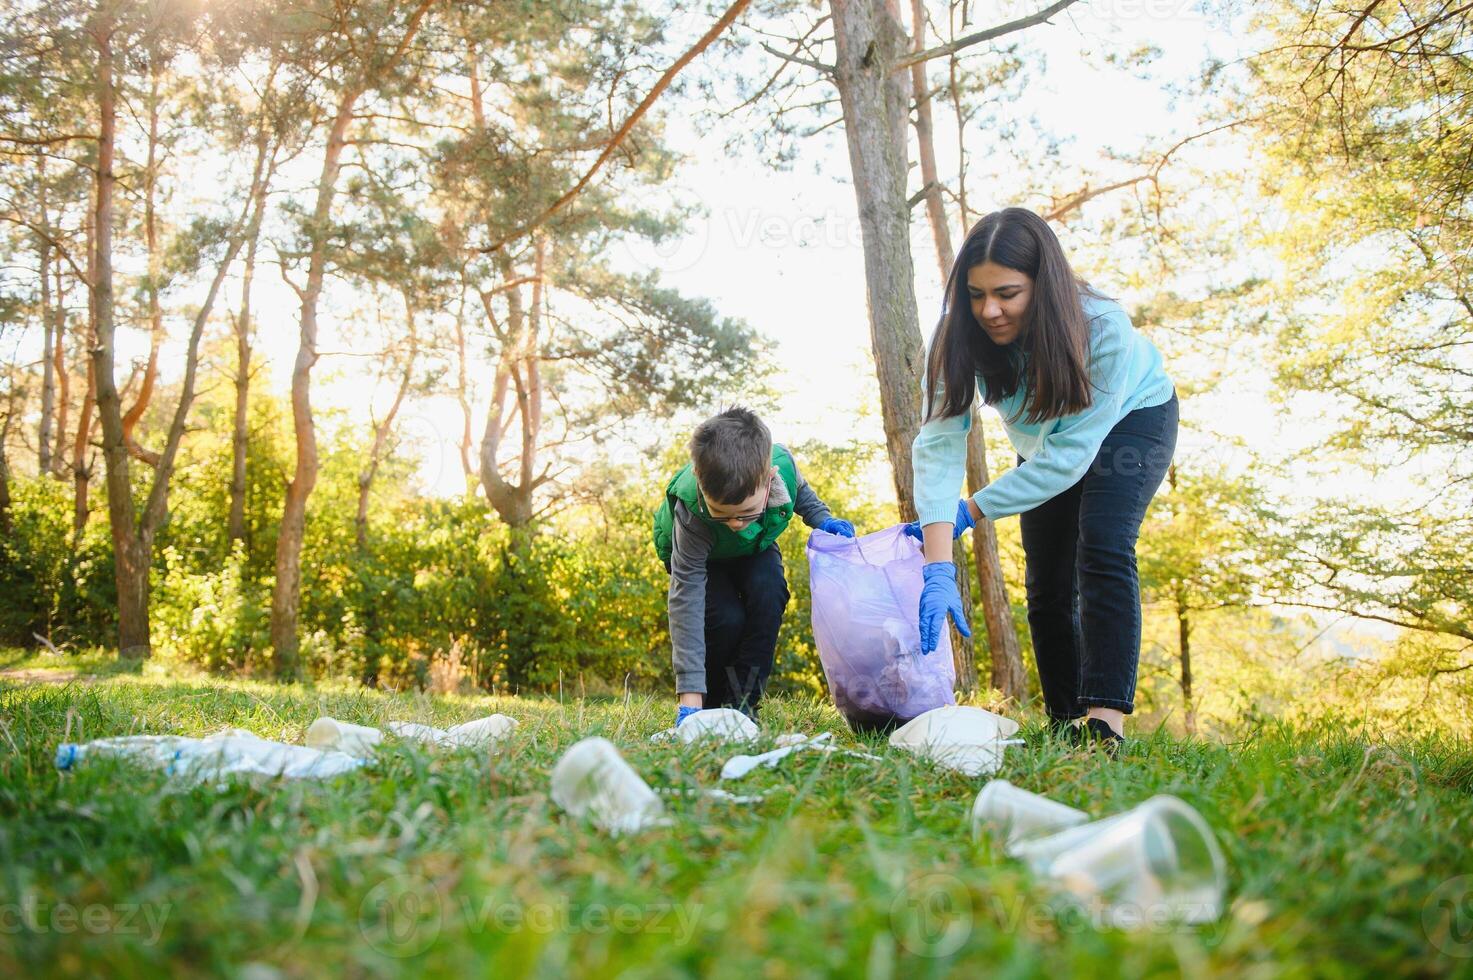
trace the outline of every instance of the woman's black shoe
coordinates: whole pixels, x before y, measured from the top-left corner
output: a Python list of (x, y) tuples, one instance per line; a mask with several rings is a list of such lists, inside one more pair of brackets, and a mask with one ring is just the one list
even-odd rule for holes
[(1082, 748), (1100, 747), (1112, 758), (1116, 758), (1125, 741), (1122, 735), (1116, 733), (1102, 718), (1088, 718), (1070, 733), (1074, 744)]

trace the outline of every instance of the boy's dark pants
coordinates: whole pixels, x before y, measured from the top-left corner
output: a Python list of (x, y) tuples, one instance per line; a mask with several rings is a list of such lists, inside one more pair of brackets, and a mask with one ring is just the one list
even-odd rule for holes
[(1179, 416), (1176, 394), (1163, 405), (1131, 411), (1107, 434), (1089, 470), (1073, 487), (1020, 516), (1022, 545), (1025, 553), (1028, 618), (1047, 714), (1058, 721), (1083, 716), (1091, 706), (1111, 707), (1129, 715), (1133, 711), (1142, 629), (1136, 547), (1138, 532), (1150, 502), (1166, 474), (1175, 450)]
[(754, 556), (708, 562), (705, 622), (707, 690), (703, 707), (747, 707), (754, 715), (772, 669), (781, 619), (790, 597), (780, 552), (776, 544)]

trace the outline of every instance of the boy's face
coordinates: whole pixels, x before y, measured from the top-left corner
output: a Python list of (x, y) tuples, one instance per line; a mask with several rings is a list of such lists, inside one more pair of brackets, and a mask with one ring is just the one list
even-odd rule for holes
[(777, 466), (772, 466), (752, 495), (737, 504), (722, 504), (714, 501), (702, 491), (702, 496), (708, 513), (713, 520), (725, 524), (735, 530), (740, 530), (752, 522), (761, 518), (766, 509), (770, 492), (771, 480), (777, 473)]

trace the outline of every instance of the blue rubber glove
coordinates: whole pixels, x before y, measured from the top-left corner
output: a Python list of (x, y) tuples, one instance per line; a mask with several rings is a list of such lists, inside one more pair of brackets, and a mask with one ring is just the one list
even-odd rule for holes
[(853, 524), (847, 520), (830, 517), (821, 523), (819, 530), (853, 539), (855, 535), (855, 530)]
[(942, 632), (946, 629), (946, 617), (950, 615), (959, 633), (965, 637), (971, 637), (970, 629), (965, 619), (956, 581), (956, 567), (952, 561), (926, 563), (923, 569), (924, 582), (919, 605), (919, 625), (922, 655), (928, 655), (937, 649)]
[(703, 709), (692, 706), (685, 706), (683, 705), (678, 707), (676, 723), (677, 727), (691, 715)]
[[(963, 498), (959, 502), (953, 529), (953, 540), (957, 539), (966, 531), (975, 527), (976, 523), (972, 516), (968, 504), (970, 498)], [(923, 533), (919, 522), (912, 522), (904, 526), (904, 533), (920, 541), (924, 540)]]

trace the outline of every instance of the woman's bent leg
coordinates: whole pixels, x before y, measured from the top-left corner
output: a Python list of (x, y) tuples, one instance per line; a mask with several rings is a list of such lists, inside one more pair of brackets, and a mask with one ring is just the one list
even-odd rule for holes
[(1175, 450), (1179, 407), (1175, 396), (1165, 404), (1131, 412), (1108, 433), (1093, 463), (1081, 481), (1078, 535), (1078, 572), (1083, 640), (1078, 700), (1082, 707), (1111, 709), (1127, 714), (1133, 711), (1141, 638), (1141, 606), (1136, 551), (1139, 529), (1150, 502), (1166, 473)]
[(1066, 721), (1082, 716), (1085, 710), (1078, 704), (1082, 642), (1080, 611), (1076, 581), (1076, 552), (1080, 488), (1078, 484), (1020, 516), (1021, 537), (1026, 559), (1026, 590), (1029, 628), (1047, 713), (1053, 720)]

